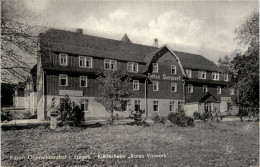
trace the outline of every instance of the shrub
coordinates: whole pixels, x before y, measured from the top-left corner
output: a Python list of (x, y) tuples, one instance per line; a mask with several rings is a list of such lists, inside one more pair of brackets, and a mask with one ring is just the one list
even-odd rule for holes
[(170, 113), (168, 116), (168, 120), (174, 124), (175, 125), (183, 127), (192, 126), (194, 126), (194, 122), (193, 122), (194, 120), (192, 118), (185, 116), (184, 112), (178, 112), (176, 113)]
[(1, 122), (6, 121), (11, 121), (12, 119), (12, 113), (11, 115), (10, 111), (8, 111), (2, 110), (1, 113)]
[(153, 120), (155, 124), (160, 123), (165, 124), (166, 120), (165, 118), (160, 118), (158, 114), (154, 114), (152, 120)]
[(75, 106), (73, 109), (73, 114), (74, 112), (73, 117), (73, 122), (75, 126), (79, 126), (84, 119), (84, 113), (80, 108), (79, 106)]
[(142, 114), (146, 113), (145, 112), (144, 110), (138, 110), (140, 111), (135, 111), (135, 114), (134, 111), (131, 111), (131, 114), (129, 116), (132, 120), (133, 118), (135, 122), (133, 123), (136, 125), (145, 125), (145, 120), (142, 119)]

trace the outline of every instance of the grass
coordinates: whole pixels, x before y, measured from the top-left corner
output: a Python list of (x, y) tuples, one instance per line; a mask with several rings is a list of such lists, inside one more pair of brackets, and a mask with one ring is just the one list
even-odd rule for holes
[[(187, 128), (176, 127), (169, 123), (165, 125), (154, 125), (149, 127), (124, 125), (112, 126), (104, 126), (96, 128), (77, 128), (63, 127), (53, 131), (43, 127), (38, 127), (33, 129), (7, 130), (2, 130), (2, 166), (76, 166), (74, 165), (91, 166), (95, 165), (100, 166), (258, 166), (258, 150), (259, 146), (258, 137), (258, 123), (254, 122), (224, 122), (220, 123), (202, 122), (197, 122), (195, 127)], [(51, 159), (43, 160), (31, 160), (26, 157), (29, 155), (39, 156), (56, 155), (66, 155), (66, 160), (55, 160)], [(126, 158), (121, 159), (99, 159), (97, 154), (119, 154), (126, 155)], [(165, 152), (166, 157), (156, 158), (147, 158), (147, 153), (156, 154), (164, 154)], [(144, 158), (127, 158), (132, 154), (144, 156)], [(85, 156), (86, 159), (73, 159), (78, 158), (73, 156)], [(21, 160), (13, 160), (15, 156), (20, 157), (22, 156)]]

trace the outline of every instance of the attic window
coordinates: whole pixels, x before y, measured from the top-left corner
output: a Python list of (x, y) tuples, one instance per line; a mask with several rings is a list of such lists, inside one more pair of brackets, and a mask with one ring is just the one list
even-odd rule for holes
[(226, 72), (224, 75), (224, 81), (228, 81), (228, 74)]
[(127, 71), (130, 72), (136, 72), (137, 74), (138, 70), (138, 63), (128, 62), (127, 65)]
[(60, 65), (68, 66), (66, 65), (68, 65), (67, 56), (68, 58), (67, 54), (61, 53), (59, 55), (60, 61)]
[(117, 68), (117, 61), (115, 60), (105, 59), (104, 62), (104, 69), (107, 70), (116, 70)]
[(80, 56), (79, 59), (79, 66), (82, 67), (88, 68), (92, 68), (92, 57), (90, 57)]
[(198, 71), (198, 78), (201, 79), (206, 79), (206, 71)]
[(158, 73), (158, 63), (153, 63), (153, 73)]
[(171, 74), (176, 74), (177, 73), (176, 69), (176, 65), (171, 65)]
[(212, 79), (215, 80), (219, 80), (219, 73), (215, 72), (212, 72)]

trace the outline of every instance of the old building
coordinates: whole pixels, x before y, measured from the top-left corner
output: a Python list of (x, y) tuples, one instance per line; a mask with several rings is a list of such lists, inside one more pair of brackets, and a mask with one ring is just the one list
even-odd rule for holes
[(103, 72), (106, 70), (119, 70), (123, 72), (127, 72), (132, 78), (133, 94), (131, 101), (125, 108), (126, 112), (117, 112), (121, 116), (129, 117), (129, 110), (135, 110), (142, 109), (146, 111), (146, 116), (151, 116), (156, 113), (161, 116), (166, 116), (171, 112), (184, 108), (189, 116), (194, 112), (207, 109), (216, 109), (225, 112), (228, 108), (228, 103), (232, 103), (232, 91), (226, 86), (230, 80), (230, 75), (221, 73), (216, 65), (207, 59), (199, 55), (192, 54), (175, 51), (166, 45), (158, 48), (158, 39), (155, 39), (154, 46), (148, 46), (132, 43), (126, 34), (121, 40), (115, 40), (92, 36), (83, 34), (83, 30), (79, 29), (75, 32), (53, 29), (51, 29), (40, 35), (40, 43), (37, 64), (37, 90), (38, 94), (37, 103), (37, 109), (38, 119), (46, 119), (49, 110), (54, 102), (57, 107), (66, 93), (76, 104), (80, 105), (85, 114), (85, 118), (97, 118), (109, 116), (104, 107), (93, 99), (101, 94), (96, 80), (98, 72)]

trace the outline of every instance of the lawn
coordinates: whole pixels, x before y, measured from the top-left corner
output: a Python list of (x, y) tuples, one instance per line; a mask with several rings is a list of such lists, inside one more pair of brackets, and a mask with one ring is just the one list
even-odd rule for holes
[[(223, 122), (219, 123), (205, 122), (198, 122), (193, 128), (183, 128), (174, 126), (170, 123), (163, 125), (155, 125), (148, 127), (124, 125), (110, 126), (106, 125), (101, 127), (93, 128), (61, 128), (56, 131), (52, 131), (44, 127), (39, 127), (31, 129), (7, 130), (2, 130), (2, 166), (92, 166), (96, 164), (98, 166), (233, 166), (258, 166), (258, 154), (259, 145), (258, 136), (259, 134), (258, 129), (259, 125), (255, 122)], [(115, 158), (110, 158), (114, 156), (118, 156)], [(38, 159), (41, 157), (46, 159)]]

